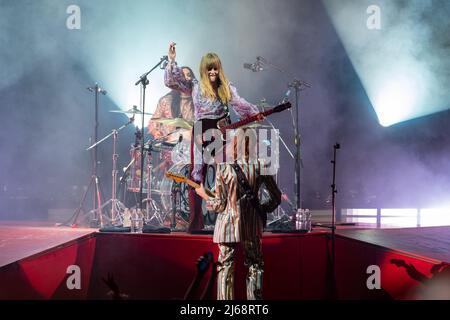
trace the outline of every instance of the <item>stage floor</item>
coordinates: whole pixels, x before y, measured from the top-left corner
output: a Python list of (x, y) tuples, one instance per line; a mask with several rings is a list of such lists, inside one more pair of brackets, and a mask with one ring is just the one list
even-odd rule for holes
[[(110, 273), (117, 277), (125, 291), (138, 299), (181, 299), (195, 272), (195, 261), (205, 252), (210, 251), (217, 257), (217, 246), (212, 243), (212, 234), (190, 234), (183, 232), (139, 234), (98, 232), (98, 229), (61, 227), (42, 222), (0, 222), (0, 279), (4, 285), (4, 291), (0, 290), (0, 297), (11, 299), (101, 299), (105, 297), (103, 278)], [(385, 292), (390, 294), (380, 298), (407, 299), (409, 292), (418, 286), (418, 282), (408, 276), (407, 272), (391, 263), (392, 259), (400, 259), (413, 266), (431, 279), (431, 267), (442, 262), (450, 262), (450, 227), (436, 227), (393, 229), (374, 229), (357, 226), (338, 226), (336, 233), (336, 285), (339, 289), (339, 299), (379, 299), (366, 286), (366, 268), (370, 265), (379, 265), (383, 270), (383, 280)], [(265, 259), (265, 271), (269, 276), (265, 278), (266, 299), (326, 299), (329, 295), (329, 275), (330, 229), (316, 228), (310, 233), (279, 233), (265, 232), (263, 236), (263, 248)], [(83, 289), (79, 292), (68, 291), (65, 286), (67, 275), (66, 268), (70, 265), (78, 265), (83, 271)], [(236, 282), (241, 284), (237, 296), (241, 299), (245, 299), (245, 269), (237, 263), (236, 272)], [(237, 257), (243, 262), (242, 251)]]
[(427, 227), (415, 228), (385, 229), (350, 229), (338, 230), (336, 234), (349, 238), (398, 251), (418, 256), (422, 258), (429, 258), (440, 261), (450, 263), (450, 226), (442, 227)]
[(34, 222), (0, 221), (0, 267), (4, 266), (17, 261), (55, 248), (62, 245), (78, 239), (89, 234), (95, 233), (98, 229), (86, 228), (57, 227), (53, 224), (45, 222)]
[[(379, 229), (363, 227), (357, 225), (352, 227), (346, 226), (337, 228), (337, 235), (397, 251), (444, 262), (450, 262), (450, 227), (433, 227), (389, 229)], [(90, 228), (81, 228), (59, 227), (46, 222), (36, 222), (0, 221), (0, 267), (14, 262), (57, 247), (98, 231), (98, 229)], [(265, 232), (263, 237), (268, 238), (280, 236), (293, 236), (297, 234), (284, 234)], [(181, 232), (175, 232), (166, 236), (174, 235), (188, 237), (197, 237), (200, 235), (192, 235)], [(327, 233), (328, 229), (314, 228), (315, 232)], [(205, 236), (213, 238), (210, 234)]]

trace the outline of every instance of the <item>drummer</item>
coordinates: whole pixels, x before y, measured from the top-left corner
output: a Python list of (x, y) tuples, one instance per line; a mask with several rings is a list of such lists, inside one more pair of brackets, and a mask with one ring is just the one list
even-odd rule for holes
[[(148, 132), (156, 139), (162, 139), (166, 142), (175, 144), (182, 139), (190, 139), (191, 130), (181, 129), (177, 130), (177, 127), (171, 125), (167, 125), (156, 121), (158, 119), (166, 119), (181, 118), (190, 122), (194, 122), (194, 108), (192, 96), (181, 92), (177, 90), (171, 90), (171, 91), (159, 99), (156, 109), (151, 119), (148, 124)], [(163, 171), (169, 169), (172, 164), (170, 150), (162, 150), (160, 157), (161, 162), (159, 168)], [(195, 78), (193, 71), (185, 65), (182, 70), (185, 79), (189, 81)]]
[[(156, 139), (163, 137), (176, 130), (176, 127), (162, 124), (151, 120), (161, 118), (182, 118), (190, 122), (194, 121), (194, 108), (191, 94), (187, 95), (177, 90), (171, 90), (171, 91), (159, 99), (156, 109), (151, 119), (148, 124), (149, 133)], [(183, 74), (186, 80), (191, 80), (195, 78), (194, 74), (189, 67), (182, 67)], [(178, 140), (178, 137), (169, 137), (169, 139), (173, 141)]]

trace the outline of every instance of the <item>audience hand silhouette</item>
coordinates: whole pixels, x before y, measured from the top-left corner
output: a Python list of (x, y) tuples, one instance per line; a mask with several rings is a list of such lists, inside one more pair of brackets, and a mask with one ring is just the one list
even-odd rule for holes
[(102, 281), (107, 285), (110, 290), (111, 291), (107, 294), (113, 296), (113, 300), (122, 300), (128, 298), (128, 295), (120, 293), (120, 290), (117, 284), (114, 279), (113, 275), (109, 273), (108, 272), (107, 278), (102, 278)]

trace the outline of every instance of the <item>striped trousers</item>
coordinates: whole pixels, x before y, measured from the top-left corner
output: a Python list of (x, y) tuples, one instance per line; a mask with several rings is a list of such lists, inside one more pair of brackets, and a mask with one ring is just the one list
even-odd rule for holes
[[(248, 240), (242, 241), (245, 258), (245, 265), (248, 269), (246, 280), (246, 288), (247, 300), (262, 300), (263, 269), (264, 266), (262, 252), (262, 244), (260, 238), (257, 238), (252, 241)], [(234, 300), (234, 278), (236, 245), (239, 243), (218, 243), (219, 253), (217, 269), (217, 300)]]

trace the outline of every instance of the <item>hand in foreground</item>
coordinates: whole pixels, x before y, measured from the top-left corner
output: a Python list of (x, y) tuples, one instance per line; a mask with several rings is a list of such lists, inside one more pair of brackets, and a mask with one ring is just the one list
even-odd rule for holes
[(102, 281), (107, 285), (109, 289), (115, 293), (119, 293), (119, 289), (117, 284), (116, 283), (112, 274), (108, 273), (107, 278), (102, 278)]
[(407, 267), (407, 265), (405, 261), (400, 259), (392, 259), (391, 258), (390, 263), (396, 265), (398, 267)]
[(213, 260), (213, 256), (211, 252), (209, 251), (208, 251), (197, 260), (197, 270), (199, 274), (204, 274), (208, 269), (210, 265), (210, 264)]
[(170, 42), (169, 47), (168, 53), (168, 57), (170, 61), (175, 61), (176, 57), (176, 47), (175, 49), (176, 43), (172, 42)]

